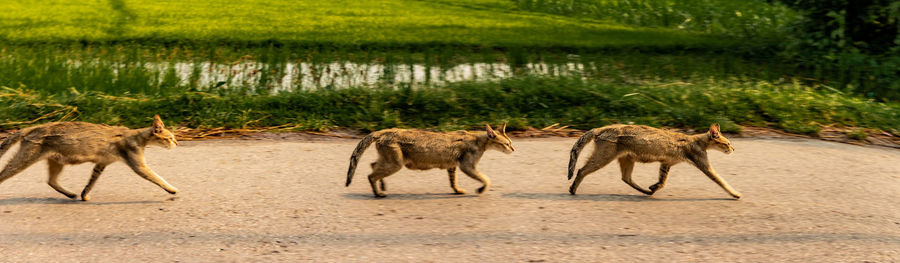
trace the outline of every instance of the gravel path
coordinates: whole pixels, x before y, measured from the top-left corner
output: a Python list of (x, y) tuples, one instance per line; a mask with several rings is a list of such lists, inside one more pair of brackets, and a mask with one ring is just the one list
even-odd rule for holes
[[(652, 197), (643, 196), (620, 181), (616, 163), (588, 176), (575, 197), (568, 194), (565, 170), (572, 138), (514, 139), (516, 153), (487, 152), (478, 168), (493, 180), (493, 189), (482, 195), (452, 195), (444, 170), (403, 171), (388, 178), (388, 198), (374, 200), (365, 178), (376, 152), (372, 148), (365, 154), (352, 186), (343, 187), (348, 158), (357, 141), (341, 139), (310, 141), (262, 140), (231, 140), (188, 142), (170, 152), (160, 148), (147, 148), (149, 166), (182, 191), (174, 197), (132, 173), (122, 162), (109, 167), (96, 185), (90, 202), (69, 201), (46, 185), (46, 165), (42, 162), (0, 185), (0, 262), (121, 262), (125, 261), (182, 262), (362, 261), (447, 262), (503, 262), (618, 261), (797, 262), (900, 261), (900, 150), (876, 147), (864, 147), (812, 140), (733, 139), (735, 154), (710, 153), (714, 168), (745, 197), (736, 202), (693, 167), (683, 163), (673, 168), (667, 187)], [(67, 166), (60, 183), (71, 191), (79, 192), (89, 177), (91, 165)], [(635, 171), (636, 181), (645, 188), (656, 180), (657, 164), (638, 164)], [(462, 187), (472, 194), (480, 184), (461, 175)]]

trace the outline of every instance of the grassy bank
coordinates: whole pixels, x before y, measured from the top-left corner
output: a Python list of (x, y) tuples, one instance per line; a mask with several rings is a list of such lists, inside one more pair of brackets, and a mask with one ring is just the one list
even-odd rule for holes
[[(584, 129), (614, 123), (638, 123), (656, 126), (703, 127), (717, 121), (733, 132), (741, 125), (776, 128), (797, 133), (814, 134), (823, 126), (866, 127), (898, 134), (898, 104), (870, 102), (858, 96), (827, 87), (834, 72), (804, 69), (775, 58), (777, 43), (797, 13), (766, 1), (651, 0), (631, 1), (581, 0), (575, 1), (482, 0), (250, 1), (49, 0), (45, 1), (2, 1), (0, 9), (0, 128), (17, 128), (48, 121), (77, 120), (135, 127), (145, 126), (150, 115), (159, 113), (172, 123), (199, 128), (222, 127), (228, 128), (286, 126), (296, 129), (324, 130), (338, 127), (369, 130), (391, 127), (457, 129), (506, 120), (514, 128), (562, 123)], [(458, 77), (481, 70), (484, 78)]]
[[(546, 76), (581, 76), (585, 79), (624, 84), (651, 81), (689, 81), (695, 79), (716, 79), (724, 81), (735, 78), (774, 81), (786, 78), (804, 78), (803, 72), (791, 66), (764, 60), (752, 60), (726, 54), (690, 52), (673, 52), (665, 54), (630, 51), (583, 53), (576, 55), (551, 51), (537, 51), (509, 50), (504, 52), (488, 49), (475, 52), (471, 50), (431, 48), (420, 51), (336, 50), (280, 47), (240, 48), (209, 46), (150, 47), (137, 45), (83, 46), (79, 45), (7, 46), (0, 44), (0, 86), (19, 88), (26, 87), (44, 95), (65, 94), (72, 90), (101, 93), (118, 96), (137, 94), (152, 96), (169, 96), (189, 92), (204, 92), (218, 95), (275, 94), (281, 92), (308, 89), (370, 86), (409, 85), (424, 87), (455, 81), (490, 81), (515, 76), (537, 75)], [(462, 77), (474, 68), (482, 71), (481, 77)], [(412, 74), (410, 69), (417, 69), (418, 73)]]
[(774, 84), (766, 82), (717, 82), (711, 81), (656, 83), (625, 85), (561, 78), (522, 77), (492, 82), (464, 82), (426, 88), (356, 88), (303, 90), (272, 96), (222, 96), (193, 92), (170, 96), (111, 96), (96, 92), (73, 94), (42, 95), (31, 89), (4, 88), (0, 94), (0, 128), (11, 128), (32, 125), (30, 121), (75, 120), (140, 127), (147, 125), (149, 116), (158, 113), (171, 123), (191, 127), (226, 127), (231, 128), (276, 126), (288, 124), (300, 130), (324, 130), (339, 127), (367, 130), (395, 127), (436, 128), (446, 130), (477, 126), (485, 122), (509, 122), (512, 128), (539, 127), (560, 123), (584, 129), (615, 123), (632, 123), (676, 127), (705, 127), (714, 122), (722, 123), (725, 130), (734, 131), (740, 128), (734, 124), (776, 128), (796, 133), (815, 134), (824, 125), (874, 128), (900, 135), (900, 105), (874, 102), (823, 88), (792, 84)]
[(48, 1), (3, 1), (0, 5), (0, 40), (9, 43), (137, 43), (145, 44), (195, 43), (210, 43), (234, 45), (256, 45), (274, 43), (304, 46), (357, 47), (392, 47), (405, 48), (441, 45), (488, 47), (544, 47), (589, 48), (642, 47), (662, 48), (679, 47), (721, 48), (734, 45), (735, 41), (724, 38), (669, 29), (641, 28), (603, 21), (518, 10), (512, 2), (504, 0), (422, 1), (406, 0), (322, 1), (269, 1), (261, 0), (239, 1), (233, 0), (223, 1), (201, 0), (197, 1), (101, 0), (84, 1), (52, 0)]

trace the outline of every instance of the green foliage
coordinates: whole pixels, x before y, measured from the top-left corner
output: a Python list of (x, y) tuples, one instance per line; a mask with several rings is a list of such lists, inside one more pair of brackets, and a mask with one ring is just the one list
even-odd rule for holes
[[(897, 42), (879, 54), (868, 48), (876, 42), (858, 40), (847, 11), (827, 12), (824, 30), (804, 30), (784, 53), (801, 66), (766, 56), (775, 52), (772, 40), (782, 40), (799, 13), (765, 1), (707, 0), (614, 0), (484, 0), (250, 1), (48, 0), (0, 2), (0, 86), (7, 86), (0, 91), (0, 128), (22, 127), (53, 120), (78, 120), (136, 127), (147, 126), (148, 116), (159, 112), (169, 121), (190, 127), (265, 127), (291, 124), (297, 129), (323, 130), (338, 127), (372, 130), (390, 127), (457, 129), (505, 120), (514, 128), (562, 123), (585, 129), (615, 123), (704, 128), (716, 121), (727, 131), (737, 131), (741, 125), (772, 127), (798, 133), (816, 134), (824, 124), (881, 129), (898, 135), (898, 105), (867, 100), (845, 92), (850, 91), (888, 100), (899, 95)], [(410, 84), (396, 79), (405, 67), (446, 68), (475, 63), (493, 63), (511, 69), (508, 79)], [(341, 85), (322, 77), (332, 63), (366, 63), (383, 67), (373, 85)], [(276, 88), (289, 66), (303, 63), (313, 74), (314, 84), (293, 83), (286, 87)], [(259, 63), (259, 68), (239, 69), (258, 77), (247, 80), (228, 72), (223, 79), (204, 80), (204, 72), (246, 62)], [(866, 8), (867, 20), (896, 26), (896, 16), (878, 21), (884, 12)], [(546, 68), (547, 76), (529, 75), (523, 70), (536, 65)], [(805, 83), (784, 83), (784, 79), (804, 79)], [(900, 5), (894, 4), (883, 10), (896, 13)], [(342, 77), (353, 77), (351, 70), (343, 69)], [(584, 69), (568, 70), (574, 64), (584, 65)]]
[(213, 0), (133, 0), (99, 1), (50, 0), (46, 1), (0, 1), (0, 41), (12, 43), (132, 43), (168, 45), (174, 43), (202, 44), (206, 43), (260, 46), (272, 44), (313, 47), (418, 48), (433, 46), (496, 47), (559, 47), (572, 49), (585, 48), (635, 47), (663, 48), (693, 46), (726, 46), (735, 44), (731, 41), (670, 30), (633, 27), (561, 16), (514, 11), (511, 3), (505, 0), (422, 1), (409, 0), (323, 1)]
[(890, 52), (898, 52), (900, 43), (900, 2), (887, 0), (780, 0), (805, 12), (805, 18), (801, 23), (801, 39), (807, 47), (823, 50), (834, 49), (838, 51), (849, 50), (855, 50), (867, 54), (884, 54)]
[[(544, 67), (547, 73), (531, 73), (553, 76), (581, 75), (587, 79), (616, 83), (639, 83), (645, 81), (680, 81), (696, 79), (725, 79), (734, 78), (776, 81), (786, 76), (802, 78), (797, 69), (789, 65), (757, 60), (749, 60), (725, 54), (691, 52), (666, 54), (614, 51), (581, 54), (576, 56), (554, 51), (535, 50), (528, 52), (516, 50), (505, 52), (490, 50), (475, 52), (466, 49), (444, 48), (429, 48), (421, 52), (395, 51), (293, 48), (287, 47), (236, 48), (200, 45), (185, 45), (169, 47), (134, 45), (81, 46), (74, 45), (6, 46), (0, 45), (0, 86), (17, 87), (25, 86), (45, 95), (69, 94), (73, 90), (80, 92), (97, 92), (117, 96), (127, 95), (166, 96), (192, 92), (205, 92), (220, 95), (278, 94), (278, 92), (322, 88), (339, 88), (354, 86), (333, 79), (360, 79), (359, 71), (377, 72), (372, 80), (375, 85), (398, 85), (409, 83), (395, 78), (398, 69), (421, 68), (437, 80), (456, 81), (447, 69), (479, 63), (491, 63), (488, 75), (526, 75), (527, 67)], [(294, 81), (282, 86), (284, 77), (290, 75), (295, 81), (301, 77), (285, 65), (303, 63), (309, 83)], [(328, 70), (329, 65), (345, 62), (373, 66), (366, 69)], [(258, 67), (231, 67), (245, 62), (252, 63)], [(248, 79), (239, 77), (254, 72), (259, 79)], [(570, 66), (576, 63), (583, 67), (579, 69)]]
[(760, 0), (626, 0), (622, 1), (604, 0), (513, 0), (519, 8), (532, 11), (607, 20), (630, 25), (678, 29), (688, 31), (722, 35), (771, 39), (784, 36), (789, 30), (791, 25), (801, 17), (797, 13), (783, 5)]
[(874, 102), (824, 89), (798, 84), (775, 84), (767, 82), (711, 81), (623, 85), (569, 78), (520, 77), (493, 82), (464, 82), (426, 88), (396, 87), (300, 90), (275, 96), (263, 95), (244, 96), (234, 95), (221, 96), (192, 92), (168, 96), (138, 97), (117, 97), (94, 92), (71, 96), (62, 95), (46, 96), (37, 94), (34, 90), (5, 88), (0, 94), (0, 128), (28, 126), (30, 121), (42, 117), (38, 122), (68, 119), (138, 127), (147, 125), (147, 116), (158, 113), (168, 120), (189, 127), (264, 127), (293, 124), (300, 129), (326, 129), (337, 127), (371, 130), (393, 127), (408, 127), (454, 129), (479, 126), (485, 123), (509, 122), (512, 129), (518, 129), (528, 126), (540, 127), (561, 123), (584, 129), (615, 123), (632, 123), (656, 126), (703, 128), (714, 122), (721, 123), (726, 131), (736, 131), (736, 124), (778, 128), (793, 132), (815, 134), (822, 125), (876, 128), (896, 134), (900, 133), (900, 105)]
[(861, 140), (859, 141), (865, 140), (868, 136), (868, 134), (862, 129), (855, 129), (847, 132), (846, 131), (846, 135), (850, 138), (856, 140)]
[(805, 66), (819, 72), (815, 78), (831, 82), (845, 90), (884, 100), (900, 100), (900, 2), (888, 0), (780, 0), (803, 11), (805, 18), (797, 25), (795, 34), (789, 40), (784, 55)]

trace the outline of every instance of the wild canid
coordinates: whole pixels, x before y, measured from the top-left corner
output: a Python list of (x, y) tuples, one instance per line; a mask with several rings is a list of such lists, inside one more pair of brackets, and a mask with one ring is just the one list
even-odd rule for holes
[(178, 190), (169, 184), (146, 166), (144, 155), (144, 147), (151, 143), (161, 145), (169, 149), (174, 148), (177, 144), (174, 134), (167, 129), (157, 114), (151, 127), (140, 129), (134, 129), (81, 122), (53, 122), (23, 129), (7, 138), (0, 146), (0, 157), (15, 143), (21, 142), (19, 149), (0, 174), (0, 183), (8, 179), (42, 159), (48, 159), (49, 171), (48, 184), (57, 191), (70, 198), (77, 198), (75, 194), (64, 189), (58, 184), (57, 179), (65, 164), (95, 163), (91, 177), (81, 194), (81, 199), (86, 202), (91, 198), (87, 195), (107, 165), (122, 160), (140, 176), (156, 184), (171, 194), (175, 194)]
[(483, 187), (478, 189), (478, 193), (482, 193), (490, 187), (490, 180), (485, 176), (476, 170), (476, 166), (486, 150), (491, 149), (502, 151), (508, 154), (515, 150), (505, 131), (506, 124), (499, 126), (499, 132), (495, 131), (487, 124), (485, 132), (472, 132), (462, 131), (443, 133), (402, 129), (389, 129), (373, 132), (362, 139), (351, 156), (346, 185), (350, 185), (360, 156), (374, 141), (378, 154), (378, 160), (370, 164), (374, 171), (368, 176), (373, 192), (377, 198), (386, 196), (375, 186), (379, 181), (384, 191), (384, 178), (395, 173), (405, 166), (409, 169), (422, 170), (438, 168), (447, 170), (451, 186), (456, 194), (465, 194), (457, 185), (456, 166), (467, 175), (483, 183)]
[[(730, 154), (735, 150), (729, 140), (722, 135), (718, 124), (713, 124), (707, 133), (694, 135), (687, 135), (646, 126), (636, 125), (612, 125), (594, 129), (587, 132), (578, 140), (572, 148), (568, 168), (568, 179), (572, 179), (573, 174), (579, 153), (588, 141), (594, 141), (595, 148), (585, 165), (577, 171), (577, 176), (570, 188), (570, 193), (574, 195), (579, 185), (587, 175), (605, 166), (614, 160), (618, 159), (623, 181), (638, 191), (648, 195), (652, 195), (664, 187), (671, 166), (686, 161), (691, 163), (736, 199), (741, 198), (741, 194), (736, 191), (716, 173), (710, 165), (707, 155), (707, 150), (711, 148)], [(660, 162), (659, 180), (647, 190), (640, 187), (633, 182), (631, 176), (633, 167), (635, 162)]]

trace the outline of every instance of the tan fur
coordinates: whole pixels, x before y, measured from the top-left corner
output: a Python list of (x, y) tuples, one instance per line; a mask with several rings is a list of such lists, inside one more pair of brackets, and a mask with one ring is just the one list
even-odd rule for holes
[[(569, 179), (571, 179), (579, 151), (587, 141), (593, 140), (595, 144), (595, 149), (587, 162), (577, 173), (575, 180), (570, 188), (570, 193), (574, 195), (579, 185), (586, 176), (615, 160), (619, 162), (623, 181), (635, 189), (647, 195), (651, 195), (663, 188), (667, 179), (670, 167), (681, 162), (689, 162), (699, 169), (712, 180), (735, 198), (740, 198), (741, 194), (736, 191), (716, 173), (710, 165), (706, 152), (710, 147), (729, 154), (735, 150), (729, 140), (722, 135), (717, 124), (713, 124), (708, 133), (695, 135), (688, 135), (640, 125), (612, 125), (591, 130), (581, 137), (572, 149), (569, 166)], [(659, 180), (647, 190), (642, 188), (634, 183), (631, 178), (634, 162), (661, 162)]]
[(475, 169), (485, 150), (493, 149), (509, 153), (514, 151), (509, 137), (505, 134), (505, 124), (500, 126), (500, 132), (496, 132), (487, 124), (485, 132), (473, 132), (461, 131), (446, 133), (440, 133), (416, 130), (396, 129), (388, 129), (374, 132), (363, 139), (352, 155), (346, 185), (349, 186), (359, 158), (365, 149), (374, 142), (379, 155), (378, 161), (372, 163), (373, 172), (368, 176), (373, 192), (377, 198), (386, 196), (375, 186), (379, 180), (384, 188), (383, 178), (395, 173), (405, 166), (409, 169), (420, 170), (426, 170), (436, 168), (447, 170), (451, 186), (456, 194), (466, 193), (458, 187), (456, 177), (456, 168), (459, 167), (462, 172), (485, 185), (477, 190), (481, 194), (489, 188), (490, 182), (488, 178)]
[(95, 163), (90, 180), (81, 193), (82, 200), (86, 201), (90, 199), (88, 194), (105, 167), (112, 163), (122, 160), (140, 176), (158, 185), (171, 194), (175, 194), (178, 190), (169, 184), (146, 166), (144, 156), (144, 147), (150, 143), (158, 144), (170, 149), (178, 145), (173, 133), (166, 128), (157, 114), (150, 128), (137, 129), (80, 122), (54, 122), (23, 129), (0, 144), (0, 157), (4, 154), (12, 144), (21, 141), (19, 150), (0, 173), (0, 183), (8, 179), (42, 159), (48, 159), (49, 177), (48, 184), (54, 189), (70, 198), (77, 198), (75, 194), (64, 189), (57, 183), (57, 179), (64, 165), (88, 162)]

